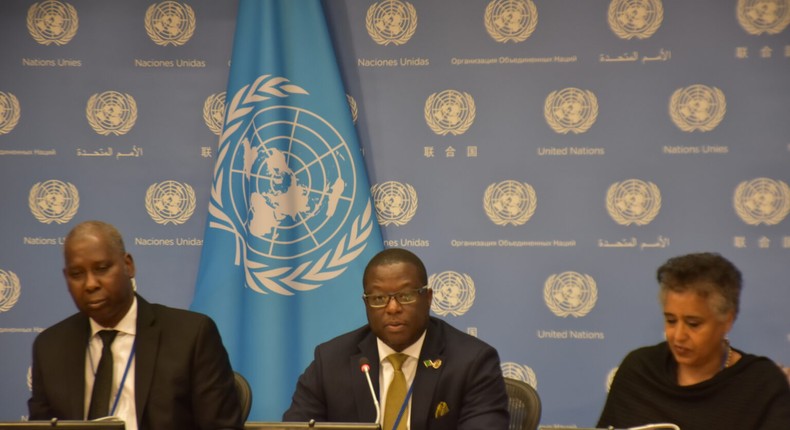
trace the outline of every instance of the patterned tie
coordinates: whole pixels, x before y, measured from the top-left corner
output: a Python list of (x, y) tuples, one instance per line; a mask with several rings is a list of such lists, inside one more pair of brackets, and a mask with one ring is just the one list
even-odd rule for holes
[(89, 420), (95, 419), (107, 416), (110, 413), (109, 408), (113, 376), (113, 358), (111, 348), (112, 343), (118, 333), (116, 330), (102, 330), (97, 333), (101, 337), (103, 344), (102, 354), (96, 372), (88, 415)]
[[(405, 376), (401, 369), (402, 365), (408, 356), (402, 353), (396, 353), (388, 356), (387, 358), (394, 368), (394, 373), (387, 392), (385, 407), (385, 413), (383, 425), (383, 430), (395, 430), (394, 425), (395, 421), (406, 398), (407, 389)], [(407, 405), (396, 430), (405, 430), (409, 412), (408, 405)]]

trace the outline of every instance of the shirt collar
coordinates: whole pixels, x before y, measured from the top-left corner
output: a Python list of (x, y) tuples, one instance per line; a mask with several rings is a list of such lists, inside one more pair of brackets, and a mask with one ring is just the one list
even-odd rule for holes
[(109, 329), (113, 329), (125, 334), (128, 334), (134, 336), (136, 333), (137, 305), (136, 295), (134, 295), (132, 304), (127, 312), (115, 327), (103, 327), (91, 318), (89, 318), (91, 329), (91, 336), (94, 336), (99, 331)]
[[(427, 328), (418, 339), (412, 344), (400, 352), (405, 354), (410, 357), (418, 359), (427, 333)], [(397, 352), (393, 349), (384, 343), (381, 339), (377, 338), (377, 344), (380, 363), (384, 361), (388, 356)]]

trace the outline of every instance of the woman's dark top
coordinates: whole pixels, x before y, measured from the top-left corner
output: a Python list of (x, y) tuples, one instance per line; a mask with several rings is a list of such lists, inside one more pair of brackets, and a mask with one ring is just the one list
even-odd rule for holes
[(691, 386), (678, 386), (677, 381), (677, 365), (666, 342), (657, 345), (638, 349), (628, 354), (619, 367), (612, 383), (606, 403), (598, 423), (598, 427), (626, 428), (655, 423), (674, 423), (684, 430), (730, 429), (735, 430), (790, 430), (790, 386), (787, 378), (778, 366), (767, 358), (744, 353), (738, 350), (742, 357), (739, 361), (717, 373), (713, 378)]

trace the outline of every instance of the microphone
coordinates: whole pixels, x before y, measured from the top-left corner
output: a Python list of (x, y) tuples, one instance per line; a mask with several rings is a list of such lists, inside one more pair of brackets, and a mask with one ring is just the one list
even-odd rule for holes
[(360, 369), (365, 374), (368, 384), (372, 398), (374, 404), (376, 409), (376, 418), (375, 423), (381, 425), (380, 418), (381, 413), (380, 409), (380, 405), (376, 395), (374, 389), (369, 373), (370, 369), (369, 361), (367, 357), (361, 357), (359, 361)]

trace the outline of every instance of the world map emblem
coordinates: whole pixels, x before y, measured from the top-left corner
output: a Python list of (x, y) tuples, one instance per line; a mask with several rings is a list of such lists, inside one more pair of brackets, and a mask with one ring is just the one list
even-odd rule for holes
[(29, 207), (31, 212), (38, 221), (45, 224), (64, 224), (70, 221), (76, 214), (79, 207), (79, 194), (77, 189), (73, 184), (57, 180), (50, 180), (34, 184), (29, 193)]
[(545, 281), (544, 288), (544, 300), (547, 306), (556, 316), (563, 317), (573, 316), (577, 318), (585, 316), (595, 305), (597, 301), (597, 288), (595, 280), (590, 275), (570, 271), (557, 274), (553, 274)]
[(776, 225), (786, 218), (790, 211), (790, 186), (781, 180), (775, 180), (768, 178), (757, 178), (749, 181), (743, 181), (736, 187), (733, 197), (733, 202), (736, 213), (747, 225)]
[(225, 113), (226, 93), (224, 92), (211, 94), (204, 102), (203, 111), (203, 119), (206, 125), (211, 131), (213, 133), (219, 136), (222, 130), (223, 121)]
[(650, 224), (660, 211), (662, 202), (660, 190), (655, 184), (637, 179), (629, 179), (625, 181), (612, 183), (607, 191), (606, 202), (606, 209), (612, 219), (619, 224), (626, 226), (633, 224), (640, 226)]
[(70, 4), (53, 0), (48, 0), (40, 3), (35, 3), (28, 9), (27, 22), (27, 27), (28, 31), (34, 40), (39, 44), (47, 46), (53, 44), (59, 46), (65, 45), (71, 41), (76, 34), (79, 26), (79, 21), (76, 9)]
[(570, 132), (577, 134), (586, 132), (596, 121), (599, 107), (598, 106), (597, 98), (593, 92), (570, 87), (557, 91), (552, 91), (547, 97), (544, 104), (544, 116), (549, 126), (556, 132), (562, 134), (566, 134)]
[(412, 185), (395, 181), (388, 181), (383, 183), (374, 185), (371, 188), (372, 197), (375, 203), (377, 217), (381, 226), (386, 226), (391, 225), (402, 226), (407, 224), (414, 216), (418, 207), (418, 196), (416, 191)]
[(146, 209), (152, 219), (158, 224), (165, 225), (169, 224), (178, 225), (185, 223), (193, 215), (196, 203), (195, 193), (190, 184), (169, 180), (150, 185), (147, 190), (145, 200)]
[(713, 130), (722, 120), (726, 112), (726, 99), (724, 94), (719, 88), (696, 84), (688, 87), (677, 89), (671, 97), (669, 105), (670, 118), (681, 131), (689, 132), (698, 131), (705, 132)]
[(514, 379), (525, 382), (534, 388), (537, 388), (537, 379), (534, 370), (528, 366), (513, 362), (502, 362), (500, 366), (504, 377)]
[(411, 3), (398, 0), (386, 0), (379, 3), (375, 3), (370, 6), (367, 12), (366, 19), (366, 28), (369, 35), (377, 44), (385, 46), (390, 44), (397, 45), (402, 45), (408, 42), (415, 32), (417, 27), (417, 16), (415, 8)]
[(150, 5), (146, 11), (145, 20), (145, 29), (148, 35), (153, 42), (160, 46), (165, 46), (169, 45), (180, 46), (190, 40), (194, 33), (196, 26), (195, 13), (191, 6), (185, 3), (180, 3), (173, 1), (166, 1), (164, 2)]
[(608, 9), (608, 23), (611, 29), (619, 38), (627, 40), (634, 38), (643, 39), (649, 38), (658, 30), (663, 20), (663, 6), (661, 0), (612, 0)]
[(474, 282), (469, 275), (451, 271), (447, 271), (431, 275), (428, 280), (428, 284), (433, 291), (433, 300), (431, 304), (431, 310), (438, 315), (443, 316), (449, 315), (460, 316), (464, 314), (470, 309), (474, 302), (476, 296), (476, 292)]
[(126, 134), (135, 125), (137, 118), (137, 107), (135, 99), (130, 94), (123, 94), (116, 91), (107, 91), (102, 93), (92, 95), (89, 99), (86, 108), (86, 117), (91, 127), (96, 133), (106, 136), (112, 134), (117, 136)]
[(15, 128), (21, 116), (21, 112), (19, 102), (17, 98), (14, 94), (0, 91), (0, 135), (9, 133)]
[(0, 269), (0, 312), (5, 312), (12, 308), (18, 300), (20, 295), (20, 281), (16, 274), (13, 272)]
[(246, 286), (259, 293), (275, 293), (285, 295), (312, 290), (343, 273), (347, 267), (365, 248), (365, 241), (371, 232), (375, 221), (372, 205), (368, 198), (364, 212), (354, 217), (353, 204), (358, 190), (356, 165), (347, 142), (334, 126), (318, 114), (304, 108), (263, 102), (290, 97), (294, 94), (309, 96), (307, 91), (284, 78), (264, 75), (239, 90), (229, 102), (225, 127), (221, 139), (211, 195), (209, 227), (229, 232), (236, 238), (235, 264), (245, 266)]
[(754, 35), (769, 34), (771, 35), (781, 33), (790, 23), (790, 0), (738, 0), (736, 8), (736, 15), (739, 23), (748, 34)]
[(517, 43), (522, 42), (531, 36), (536, 27), (538, 19), (537, 9), (533, 1), (529, 0), (493, 0), (486, 7), (484, 18), (485, 27), (489, 35), (496, 41), (500, 43), (512, 42)]
[(511, 225), (517, 226), (525, 224), (534, 214), (537, 206), (537, 199), (535, 190), (531, 185), (525, 182), (523, 183), (513, 180), (508, 180), (501, 182), (492, 184), (487, 187), (483, 199), (483, 205), (485, 212), (488, 217), (494, 224), (502, 226)]

